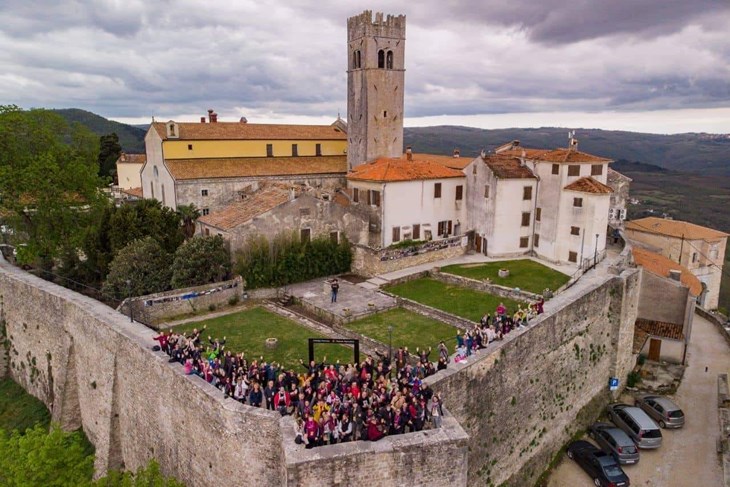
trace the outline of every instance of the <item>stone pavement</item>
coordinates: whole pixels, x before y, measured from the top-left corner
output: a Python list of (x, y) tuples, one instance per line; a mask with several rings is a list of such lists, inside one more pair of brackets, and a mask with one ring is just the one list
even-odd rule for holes
[(344, 280), (339, 280), (340, 285), (337, 302), (331, 304), (331, 293), (329, 283), (324, 279), (318, 279), (311, 281), (294, 284), (288, 287), (287, 291), (293, 296), (305, 303), (335, 315), (343, 319), (366, 315), (396, 307), (397, 303), (396, 299), (371, 289), (350, 283)]

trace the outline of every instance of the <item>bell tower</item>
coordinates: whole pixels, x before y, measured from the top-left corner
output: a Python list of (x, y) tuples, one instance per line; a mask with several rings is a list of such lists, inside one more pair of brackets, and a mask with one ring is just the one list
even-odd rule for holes
[(402, 15), (384, 17), (383, 13), (376, 13), (374, 19), (371, 11), (366, 11), (348, 19), (348, 113), (347, 117), (348, 147), (347, 160), (349, 169), (380, 157), (401, 157), (403, 149), (403, 133), (405, 25), (406, 17)]

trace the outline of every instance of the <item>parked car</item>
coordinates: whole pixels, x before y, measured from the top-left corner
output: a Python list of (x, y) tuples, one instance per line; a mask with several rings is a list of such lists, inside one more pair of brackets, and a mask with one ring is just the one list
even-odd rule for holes
[(638, 449), (632, 440), (625, 432), (614, 425), (609, 423), (594, 423), (589, 429), (589, 436), (594, 439), (600, 448), (605, 452), (613, 456), (620, 465), (637, 464), (640, 458)]
[(613, 457), (587, 441), (580, 440), (570, 444), (567, 449), (567, 456), (575, 461), (593, 480), (594, 484), (598, 487), (630, 487), (630, 481), (628, 477)]
[(651, 418), (655, 420), (661, 428), (680, 428), (684, 425), (685, 419), (684, 413), (679, 406), (666, 397), (652, 395), (649, 395), (636, 398), (635, 405), (639, 407), (648, 414)]
[(634, 442), (640, 448), (649, 449), (660, 448), (662, 441), (662, 435), (661, 430), (657, 424), (643, 411), (639, 408), (625, 404), (616, 403), (608, 406), (608, 413), (612, 422), (626, 433)]

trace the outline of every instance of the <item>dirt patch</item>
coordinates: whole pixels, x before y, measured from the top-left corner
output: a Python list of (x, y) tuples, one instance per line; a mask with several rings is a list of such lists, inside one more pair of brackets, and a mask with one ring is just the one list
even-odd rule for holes
[(343, 280), (344, 280), (353, 284), (360, 284), (358, 283), (366, 282), (369, 278), (367, 277), (355, 274), (345, 274), (338, 277)]

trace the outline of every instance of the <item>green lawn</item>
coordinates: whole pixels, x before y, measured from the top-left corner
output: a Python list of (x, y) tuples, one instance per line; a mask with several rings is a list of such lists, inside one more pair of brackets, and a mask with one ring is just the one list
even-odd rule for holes
[[(308, 338), (322, 338), (322, 336), (292, 321), (259, 307), (228, 315), (179, 326), (174, 329), (179, 332), (187, 331), (207, 325), (207, 329), (201, 337), (206, 344), (208, 336), (221, 338), (226, 337), (226, 349), (237, 353), (244, 352), (249, 360), (263, 356), (265, 361), (279, 363), (288, 368), (300, 369), (299, 359), (308, 360)], [(353, 361), (353, 350), (340, 345), (324, 345), (320, 344), (315, 346), (315, 359), (320, 360), (326, 355), (328, 363), (339, 360), (345, 364)], [(272, 350), (265, 347), (266, 338), (278, 338), (278, 347)]]
[[(388, 345), (389, 341), (388, 325), (392, 325), (392, 346), (394, 350), (401, 346), (407, 346), (410, 352), (414, 352), (418, 346), (422, 349), (431, 347), (435, 350), (440, 341), (444, 341), (451, 350), (456, 334), (456, 328), (407, 310), (401, 308), (397, 308), (383, 312), (346, 324), (347, 328)], [(431, 356), (432, 361), (438, 357)]]
[(391, 286), (385, 288), (389, 292), (474, 321), (479, 321), (482, 316), (488, 312), (493, 315), (497, 306), (502, 301), (510, 313), (517, 309), (517, 302), (512, 300), (473, 290), (462, 287), (448, 285), (436, 280), (428, 278), (419, 279)]
[[(445, 273), (449, 273), (478, 280), (490, 279), (492, 283), (512, 288), (518, 288), (535, 293), (540, 294), (547, 288), (555, 291), (568, 281), (570, 277), (564, 274), (531, 260), (523, 259), (508, 261), (492, 262), (481, 264), (462, 264), (443, 267), (441, 271)], [(507, 268), (511, 274), (505, 278), (500, 278), (497, 271), (502, 268)]]
[(10, 379), (0, 380), (0, 428), (8, 432), (16, 429), (20, 431), (24, 431), (38, 424), (48, 427), (50, 423), (50, 413), (42, 402), (29, 394), (21, 387)]

